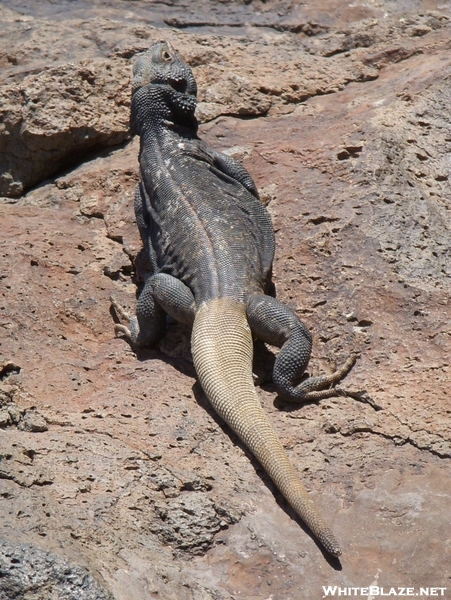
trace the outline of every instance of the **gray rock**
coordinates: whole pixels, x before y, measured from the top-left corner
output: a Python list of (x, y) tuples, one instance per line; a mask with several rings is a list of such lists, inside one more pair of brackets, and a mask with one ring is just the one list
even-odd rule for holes
[(18, 429), (24, 431), (32, 432), (35, 433), (40, 432), (44, 432), (48, 430), (48, 426), (47, 422), (43, 416), (39, 412), (35, 410), (28, 410), (24, 415), (18, 424)]
[(84, 567), (72, 565), (53, 554), (44, 551), (32, 545), (17, 545), (5, 540), (0, 540), (0, 600), (7, 600), (78, 600), (113, 600), (112, 595), (95, 580)]

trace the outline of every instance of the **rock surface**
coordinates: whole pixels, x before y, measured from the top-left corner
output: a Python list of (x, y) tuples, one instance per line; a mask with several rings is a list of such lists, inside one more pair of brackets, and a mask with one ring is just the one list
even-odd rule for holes
[(38, 549), (30, 545), (19, 546), (3, 540), (0, 544), (0, 576), (2, 580), (0, 588), (5, 597), (20, 598), (24, 600), (46, 600), (50, 598), (60, 600), (112, 600), (112, 596), (97, 583), (90, 575), (87, 569), (70, 565), (56, 556)]
[[(225, 600), (322, 598), (323, 587), (445, 587), (451, 595), (451, 527), (448, 516), (451, 445), (450, 357), (451, 126), (448, 114), (451, 100), (450, 7), (432, 0), (373, 1), (245, 2), (148, 3), (144, 0), (65, 3), (18, 0), (0, 3), (0, 115), (1, 246), (0, 473), (0, 536), (2, 543), (0, 598), (47, 599), (53, 580), (56, 598)], [(136, 138), (127, 142), (131, 63), (135, 55), (159, 38), (169, 39), (194, 68), (200, 92), (201, 135), (216, 148), (241, 159), (252, 174), (274, 218), (277, 242), (275, 278), (279, 298), (292, 304), (315, 335), (310, 372), (323, 371), (355, 349), (362, 356), (342, 387), (366, 391), (381, 411), (347, 396), (296, 407), (282, 405), (266, 384), (258, 391), (275, 427), (321, 510), (326, 514), (344, 549), (341, 564), (328, 559), (287, 507), (257, 463), (213, 413), (197, 384), (189, 353), (189, 331), (173, 325), (159, 348), (134, 354), (123, 340), (115, 338), (110, 293), (132, 309), (146, 270), (133, 214), (133, 195), (138, 178)], [(55, 587), (62, 573), (92, 586), (88, 595), (66, 595)], [(20, 581), (16, 578), (19, 561), (29, 566)], [(50, 567), (27, 588), (42, 563)]]

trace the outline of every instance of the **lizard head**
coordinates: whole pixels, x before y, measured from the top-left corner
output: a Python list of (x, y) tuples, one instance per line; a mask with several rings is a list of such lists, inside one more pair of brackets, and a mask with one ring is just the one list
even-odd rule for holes
[(177, 92), (195, 97), (197, 94), (197, 86), (191, 69), (180, 57), (169, 42), (161, 41), (153, 44), (148, 51), (139, 57), (136, 61), (133, 68), (133, 77), (132, 92), (133, 94), (142, 87), (151, 84), (168, 85)]

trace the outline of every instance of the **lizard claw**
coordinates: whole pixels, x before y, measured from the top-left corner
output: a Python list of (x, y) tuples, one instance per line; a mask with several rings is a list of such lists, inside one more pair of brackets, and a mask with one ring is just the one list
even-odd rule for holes
[(131, 316), (129, 312), (124, 309), (125, 308), (121, 305), (119, 303), (113, 294), (111, 294), (110, 297), (110, 301), (117, 314), (122, 318), (127, 321), (130, 322)]
[(126, 339), (131, 340), (132, 336), (131, 332), (129, 328), (121, 324), (115, 324), (114, 330), (115, 330), (116, 337), (118, 337), (118, 334), (123, 334)]
[(382, 410), (384, 408), (376, 402), (365, 390), (359, 391), (353, 391), (340, 388), (335, 388), (335, 391), (339, 396), (348, 397), (361, 402), (368, 404), (376, 411)]
[[(114, 295), (110, 295), (110, 300), (112, 305), (118, 316), (130, 323), (132, 317), (117, 300)], [(114, 327), (115, 332), (116, 336), (121, 333), (127, 340), (132, 341), (132, 333), (130, 329), (126, 326), (120, 323), (116, 323)]]

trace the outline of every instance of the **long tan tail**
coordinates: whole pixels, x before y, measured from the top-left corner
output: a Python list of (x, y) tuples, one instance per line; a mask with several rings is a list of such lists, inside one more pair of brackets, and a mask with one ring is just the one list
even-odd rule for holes
[(195, 318), (192, 336), (192, 351), (195, 368), (201, 384), (214, 409), (238, 435), (259, 461), (289, 503), (332, 556), (339, 556), (342, 552), (335, 537), (318, 512), (263, 411), (253, 383), (252, 372), (253, 343), (250, 329), (247, 322), (244, 304), (224, 298), (205, 302), (199, 309)]

